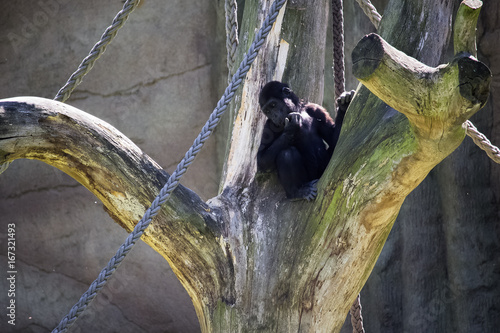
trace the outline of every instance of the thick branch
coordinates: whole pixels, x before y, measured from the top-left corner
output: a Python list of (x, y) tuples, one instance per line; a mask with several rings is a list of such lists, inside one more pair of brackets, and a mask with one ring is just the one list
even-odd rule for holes
[(460, 5), (454, 25), (454, 50), (455, 54), (462, 52), (468, 53), (475, 57), (477, 56), (476, 31), (477, 22), (483, 2), (479, 0), (465, 0)]
[(395, 49), (376, 34), (370, 34), (362, 39), (353, 51), (353, 73), (362, 83), (387, 104), (406, 115), (414, 125), (423, 129), (428, 128), (429, 119), (441, 122), (443, 126), (439, 128), (434, 127), (432, 135), (439, 136), (444, 127), (453, 127), (459, 125), (469, 118), (485, 104), (488, 96), (491, 73), (485, 65), (466, 53), (461, 53), (448, 65), (432, 68)]
[[(355, 163), (363, 165), (352, 181), (374, 187), (375, 191), (370, 191), (370, 196), (363, 195), (363, 200), (370, 202), (360, 209), (361, 221), (368, 229), (378, 225), (382, 226), (395, 217), (403, 200), (424, 178), (431, 169), (454, 150), (462, 141), (465, 135), (464, 122), (485, 105), (488, 96), (491, 74), (487, 67), (469, 54), (464, 52), (457, 55), (450, 64), (433, 67), (427, 66), (393, 47), (376, 34), (370, 34), (362, 39), (353, 51), (353, 72), (366, 88), (391, 107), (405, 115), (410, 122), (391, 110), (380, 111), (379, 102), (372, 98), (363, 86), (350, 107), (359, 108), (359, 103), (363, 104), (361, 118), (368, 117), (367, 108), (376, 109), (380, 112), (372, 117), (379, 117), (380, 123), (364, 123), (356, 119), (348, 123), (345, 130), (360, 132), (372, 138), (369, 142), (363, 143), (374, 154)], [(342, 143), (336, 152), (338, 158), (344, 161), (352, 159), (349, 154), (362, 156), (361, 148), (346, 150)], [(467, 39), (459, 45), (470, 45), (470, 35), (462, 32), (467, 28), (476, 30), (470, 23), (460, 29), (459, 35)], [(357, 141), (358, 134), (347, 133), (347, 140)], [(472, 17), (457, 19), (476, 21)], [(458, 15), (463, 15), (467, 11), (461, 10)], [(366, 168), (372, 171), (365, 175)], [(386, 147), (389, 142), (392, 151)], [(339, 164), (335, 161), (334, 168)], [(348, 175), (348, 179), (354, 176)]]
[[(21, 97), (0, 101), (0, 164), (20, 158), (37, 159), (56, 167), (73, 177), (98, 197), (103, 203), (106, 210), (120, 225), (129, 232), (140, 219), (169, 176), (165, 171), (126, 137), (107, 123), (73, 107), (56, 101), (32, 97)], [(142, 239), (165, 257), (193, 299), (198, 312), (203, 304), (211, 303), (209, 297), (213, 297), (224, 288), (224, 279), (232, 274), (226, 268), (227, 258), (217, 240), (216, 216), (196, 194), (183, 186), (179, 186), (146, 231)]]

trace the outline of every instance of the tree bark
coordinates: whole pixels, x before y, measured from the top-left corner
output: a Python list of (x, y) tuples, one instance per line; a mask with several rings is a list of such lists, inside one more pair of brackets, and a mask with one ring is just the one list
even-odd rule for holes
[[(417, 54), (444, 50), (449, 28), (431, 15), (424, 16), (430, 23), (414, 30), (413, 25), (421, 24), (421, 13), (436, 12), (448, 19), (452, 1), (393, 1), (388, 21), (382, 21), (382, 37), (371, 35), (363, 39), (353, 53), (354, 70), (361, 82), (378, 96), (361, 86), (348, 111), (334, 156), (318, 185), (318, 196), (314, 202), (292, 202), (287, 200), (274, 175), (256, 173), (256, 157), (265, 118), (258, 110), (256, 97), (260, 88), (267, 80), (285, 78), (299, 95), (313, 101), (321, 101), (323, 89), (322, 73), (327, 22), (327, 0), (291, 2), (283, 9), (259, 57), (248, 76), (234, 107), (234, 122), (221, 193), (206, 204), (187, 188), (179, 187), (142, 238), (166, 258), (192, 299), (204, 332), (276, 331), (327, 332), (339, 330), (352, 303), (366, 281), (378, 257), (405, 197), (425, 178), (429, 171), (460, 144), (466, 134), (462, 123), (483, 106), (486, 100), (491, 75), (486, 67), (468, 54), (460, 53), (448, 66), (428, 67), (391, 46), (391, 34), (406, 35), (402, 28), (421, 33), (411, 42), (421, 46)], [(135, 224), (166, 180), (167, 174), (113, 127), (76, 109), (57, 102), (36, 98), (17, 98), (0, 102), (0, 163), (20, 158), (36, 158), (55, 166), (69, 174), (98, 196), (113, 217), (129, 231)], [(242, 31), (250, 33), (240, 38), (240, 53), (245, 51), (255, 27), (259, 26), (271, 2), (245, 4)], [(469, 37), (457, 37), (467, 48), (471, 45)], [(443, 31), (429, 39), (423, 37), (432, 30)], [(464, 5), (473, 8), (477, 1), (464, 1)], [(403, 27), (398, 20), (404, 15), (406, 23)]]

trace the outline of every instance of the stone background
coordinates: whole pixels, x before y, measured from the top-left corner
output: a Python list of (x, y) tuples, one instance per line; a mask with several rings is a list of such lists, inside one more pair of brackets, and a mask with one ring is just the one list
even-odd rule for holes
[[(500, 323), (500, 166), (493, 164), (467, 137), (459, 149), (432, 171), (425, 181), (408, 197), (376, 267), (362, 293), (363, 313), (367, 332), (494, 332)], [(226, 83), (223, 6), (224, 1), (143, 0), (93, 69), (67, 102), (110, 123), (126, 135), (168, 171), (172, 172), (212, 111)], [(2, 311), (0, 319), (0, 332), (46, 332), (52, 330), (95, 278), (128, 235), (104, 211), (100, 202), (82, 186), (63, 173), (38, 161), (16, 160), (0, 178), (0, 268), (7, 265), (5, 240), (8, 223), (16, 223), (17, 305), (16, 327), (9, 326)], [(118, 0), (37, 0), (0, 1), (0, 98), (29, 95), (53, 98), (124, 4)], [(189, 298), (163, 258), (140, 241), (101, 293), (73, 327), (72, 332), (199, 332), (199, 326)], [(479, 58), (489, 65), (494, 75), (490, 99), (486, 107), (473, 117), (472, 122), (495, 143), (500, 146), (500, 114), (498, 108), (500, 81), (500, 5), (495, 1), (485, 1), (478, 27)], [(224, 155), (226, 131), (223, 126), (209, 142), (183, 179), (183, 184), (207, 199), (216, 194)], [(355, 89), (356, 81), (350, 74), (350, 51), (361, 37), (374, 29), (354, 1), (345, 1), (345, 10), (347, 89)], [(326, 80), (324, 105), (332, 111), (333, 80)], [(7, 281), (1, 277), (0, 308), (5, 309)], [(382, 13), (387, 0), (372, 1)], [(332, 70), (328, 65), (324, 74), (330, 79)], [(331, 47), (324, 52), (331, 63)], [(342, 332), (352, 331), (348, 324)]]

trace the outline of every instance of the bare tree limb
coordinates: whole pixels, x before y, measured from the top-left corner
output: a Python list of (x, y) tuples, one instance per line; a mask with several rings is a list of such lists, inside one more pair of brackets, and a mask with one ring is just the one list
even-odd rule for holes
[[(485, 65), (466, 53), (459, 53), (451, 63), (433, 68), (426, 65), (392, 47), (379, 36), (375, 34), (370, 34), (361, 40), (353, 52), (353, 73), (360, 81), (387, 104), (406, 115), (414, 125), (421, 129), (428, 128), (429, 119), (444, 122), (446, 126), (455, 127), (461, 124), (485, 105), (488, 96), (491, 73)], [(443, 129), (441, 125), (441, 128), (433, 127), (433, 132), (426, 135), (434, 137), (440, 136)]]
[[(124, 135), (105, 122), (73, 107), (56, 101), (33, 97), (20, 97), (0, 101), (0, 163), (22, 158), (37, 159), (56, 167), (76, 179), (97, 197), (114, 220), (127, 230), (131, 231), (169, 177), (167, 173)], [(143, 235), (142, 239), (168, 260), (172, 268), (194, 301), (196, 310), (215, 301), (220, 293), (229, 294), (224, 283), (231, 273), (225, 249), (220, 246), (218, 239), (220, 235), (216, 214), (193, 192), (183, 186), (179, 186)], [(214, 272), (213, 267), (220, 268)]]

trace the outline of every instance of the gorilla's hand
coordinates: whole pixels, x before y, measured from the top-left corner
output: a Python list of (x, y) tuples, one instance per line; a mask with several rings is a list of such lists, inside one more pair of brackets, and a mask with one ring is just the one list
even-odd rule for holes
[(342, 113), (340, 114), (345, 114), (346, 111), (355, 94), (355, 91), (353, 90), (349, 91), (347, 91), (342, 93), (341, 96), (337, 99), (338, 111), (336, 111)]
[(293, 133), (297, 131), (301, 126), (302, 122), (302, 115), (298, 112), (293, 112), (288, 114), (287, 118), (285, 120), (285, 126), (284, 131)]

